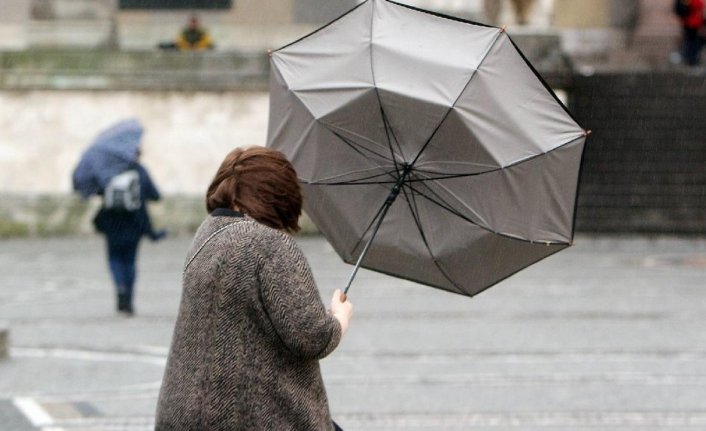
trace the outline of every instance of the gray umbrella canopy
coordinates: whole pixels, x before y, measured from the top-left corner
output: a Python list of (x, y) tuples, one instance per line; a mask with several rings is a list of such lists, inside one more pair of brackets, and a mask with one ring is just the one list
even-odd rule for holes
[(283, 152), (293, 163), (303, 185), (307, 213), (345, 261), (375, 270), (465, 295), (472, 296), (525, 267), (571, 245), (579, 170), (586, 134), (548, 88), (502, 29), (449, 18), (386, 0), (368, 0), (326, 26), (272, 54), (271, 91), (268, 145)]

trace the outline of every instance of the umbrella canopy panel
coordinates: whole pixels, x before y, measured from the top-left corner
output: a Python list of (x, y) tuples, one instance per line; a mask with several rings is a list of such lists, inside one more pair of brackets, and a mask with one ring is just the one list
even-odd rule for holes
[(381, 209), (396, 184), (402, 187), (398, 198), (392, 203), (361, 266), (467, 295), (475, 294), (519, 270), (571, 244), (578, 174), (586, 134), (534, 71), (505, 32), (497, 28), (451, 19), (385, 0), (368, 0), (328, 25), (272, 54), (271, 93), (268, 145), (283, 152), (292, 161), (304, 186), (306, 211), (346, 262), (354, 263), (373, 233)]
[(100, 133), (82, 155), (80, 160), (73, 173), (73, 187), (85, 198), (93, 194), (101, 194), (108, 183), (114, 176), (134, 167), (139, 153), (140, 143), (145, 129), (137, 119), (127, 119), (119, 122)]

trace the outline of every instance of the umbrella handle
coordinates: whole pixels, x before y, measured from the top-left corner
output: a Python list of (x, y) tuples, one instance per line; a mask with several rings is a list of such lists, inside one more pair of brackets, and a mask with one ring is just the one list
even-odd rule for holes
[(346, 293), (341, 293), (340, 297), (340, 301), (342, 302), (346, 302), (347, 301), (347, 297)]

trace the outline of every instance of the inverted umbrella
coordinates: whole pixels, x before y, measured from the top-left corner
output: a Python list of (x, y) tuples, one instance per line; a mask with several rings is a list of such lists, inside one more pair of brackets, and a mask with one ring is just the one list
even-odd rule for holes
[(444, 16), (385, 0), (367, 0), (336, 20), (309, 35), (272, 53), (268, 146), (282, 151), (293, 163), (303, 185), (305, 210), (341, 257), (348, 263), (356, 263), (348, 288), (359, 266), (465, 295), (472, 296), (533, 263), (572, 245), (579, 167), (587, 135), (527, 61), (504, 30)]
[(117, 123), (100, 133), (83, 153), (79, 162), (73, 173), (72, 179), (74, 190), (80, 193), (85, 198), (93, 194), (102, 193), (105, 187), (114, 176), (136, 166), (140, 143), (145, 128), (137, 119), (128, 119)]

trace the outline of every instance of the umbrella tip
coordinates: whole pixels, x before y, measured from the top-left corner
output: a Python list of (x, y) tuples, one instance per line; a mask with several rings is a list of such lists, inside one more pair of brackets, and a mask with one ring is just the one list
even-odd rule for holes
[(505, 33), (506, 31), (507, 26), (505, 25), (503, 25), (500, 30), (501, 30), (501, 33)]
[(268, 58), (269, 56), (271, 59), (272, 55), (272, 49), (267, 49)]
[(592, 132), (591, 130), (585, 130), (584, 132), (584, 136), (588, 137), (589, 136), (593, 133)]

